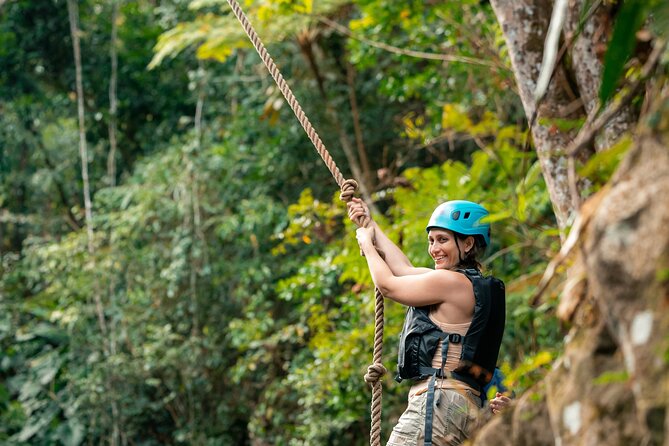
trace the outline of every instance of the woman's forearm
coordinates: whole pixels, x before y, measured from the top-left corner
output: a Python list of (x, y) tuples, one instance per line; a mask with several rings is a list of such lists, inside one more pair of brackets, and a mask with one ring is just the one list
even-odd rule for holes
[[(376, 287), (385, 295), (387, 291), (387, 282), (394, 277), (393, 271), (387, 263), (387, 253), (384, 261), (379, 254), (376, 247), (372, 244), (367, 244), (361, 247), (367, 263), (373, 281)], [(378, 231), (375, 235), (378, 237)], [(378, 244), (378, 239), (377, 240), (377, 246)]]
[(376, 222), (371, 218), (369, 210), (364, 201), (354, 197), (347, 205), (349, 219), (359, 227), (368, 227), (374, 230), (374, 235), (376, 247), (384, 253), (385, 262), (395, 276), (401, 276), (422, 274), (431, 270), (424, 268), (415, 268), (410, 261), (398, 246), (388, 237), (385, 234)]
[(376, 247), (384, 253), (386, 263), (394, 275), (400, 276), (414, 274), (419, 274), (425, 272), (424, 269), (414, 267), (406, 255), (402, 251), (382, 230), (375, 221), (372, 220), (371, 224), (374, 225), (375, 231)]

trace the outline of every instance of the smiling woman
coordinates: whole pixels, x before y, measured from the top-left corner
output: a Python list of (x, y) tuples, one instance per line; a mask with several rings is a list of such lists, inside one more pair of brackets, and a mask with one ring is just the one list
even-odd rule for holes
[[(393, 430), (387, 445), (459, 445), (468, 437), (480, 414), (483, 387), (491, 380), (498, 356), (505, 323), (505, 295), (503, 282), (493, 277), (483, 277), (477, 255), (490, 243), (490, 225), (484, 221), (489, 212), (481, 205), (468, 201), (456, 200), (443, 203), (435, 209), (426, 227), (428, 234), (428, 251), (434, 262), (434, 269), (414, 267), (401, 249), (388, 238), (374, 220), (357, 230), (356, 237), (367, 262), (374, 283), (384, 296), (409, 307), (400, 339), (397, 380), (409, 379), (415, 382), (409, 391), (408, 406)], [(369, 209), (363, 201), (355, 198), (348, 204), (349, 219), (358, 223), (369, 218)], [(490, 404), (505, 405), (509, 400), (498, 396)], [(385, 253), (385, 259), (378, 254), (377, 248)]]
[[(480, 270), (482, 266), (478, 263), (477, 256), (490, 244), (490, 225), (484, 221), (489, 213), (484, 207), (476, 203), (462, 200), (454, 200), (442, 204), (435, 209), (427, 225), (430, 243), (430, 254), (437, 263), (437, 259), (433, 253), (432, 247), (433, 243), (431, 234), (435, 231), (446, 232), (455, 245), (457, 252), (457, 260), (446, 264), (445, 269), (456, 265), (462, 268), (475, 268)], [(435, 262), (435, 268), (440, 267)]]

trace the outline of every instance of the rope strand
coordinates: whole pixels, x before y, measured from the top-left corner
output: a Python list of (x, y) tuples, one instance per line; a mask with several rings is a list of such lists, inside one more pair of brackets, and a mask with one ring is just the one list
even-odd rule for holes
[(370, 445), (377, 446), (381, 445), (381, 423), (382, 401), (382, 386), (381, 379), (387, 371), (382, 362), (383, 343), (384, 307), (384, 298), (380, 291), (376, 287), (375, 292), (375, 328), (374, 339), (373, 364), (368, 367), (368, 371), (364, 378), (365, 381), (372, 386), (371, 419)]
[[(347, 203), (354, 197), (358, 185), (354, 179), (345, 179), (317, 133), (285, 80), (236, 0), (227, 0), (233, 12), (271, 75), (320, 156), (331, 173), (341, 190), (340, 199)], [(381, 431), (382, 387), (381, 379), (386, 372), (385, 368), (382, 363), (384, 316), (384, 297), (376, 287), (375, 292), (375, 325), (373, 359), (373, 364), (368, 367), (368, 371), (363, 380), (372, 386), (371, 419), (370, 446), (381, 446)], [(367, 218), (358, 224), (366, 227), (371, 220)]]
[(255, 30), (247, 18), (236, 0), (227, 0), (233, 12), (239, 21), (254, 47), (285, 98), (321, 157), (330, 171), (338, 186), (342, 187), (344, 182), (344, 178), (318, 135), (276, 65), (263, 44)]

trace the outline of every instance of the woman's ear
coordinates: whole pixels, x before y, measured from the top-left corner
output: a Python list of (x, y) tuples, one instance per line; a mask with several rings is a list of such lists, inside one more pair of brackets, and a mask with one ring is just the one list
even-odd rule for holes
[(465, 253), (468, 253), (473, 248), (475, 244), (475, 240), (473, 236), (468, 236), (465, 240), (464, 247)]

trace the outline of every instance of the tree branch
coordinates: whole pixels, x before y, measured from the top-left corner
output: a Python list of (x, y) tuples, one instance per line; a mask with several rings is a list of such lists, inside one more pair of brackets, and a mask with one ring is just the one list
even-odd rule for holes
[(362, 131), (360, 123), (360, 117), (355, 89), (355, 81), (354, 83), (355, 72), (353, 66), (346, 60), (346, 65), (349, 102), (350, 104), (356, 143), (359, 158), (362, 166), (363, 174), (365, 181), (371, 184), (371, 170), (364, 143)]
[(558, 43), (562, 28), (566, 15), (568, 4), (568, 0), (556, 0), (544, 45), (544, 55), (541, 68), (535, 89), (535, 100), (545, 96), (549, 83), (553, 75), (556, 66), (560, 58), (556, 57)]
[[(62, 183), (54, 179), (54, 183), (56, 187), (60, 201), (66, 211), (66, 220), (68, 224), (73, 230), (77, 230), (82, 229), (83, 225), (74, 214), (72, 211), (73, 206), (70, 202), (68, 196)], [(40, 136), (35, 128), (29, 123), (23, 123), (27, 125), (27, 130), (31, 135), (33, 139), (33, 143), (38, 149), (42, 151), (46, 165), (50, 170), (55, 171), (56, 167), (48, 156), (48, 151), (41, 141)]]
[(107, 161), (107, 174), (109, 178), (109, 183), (112, 187), (116, 186), (116, 162), (117, 140), (116, 136), (117, 124), (117, 81), (118, 63), (117, 44), (118, 26), (117, 22), (118, 18), (118, 2), (114, 0), (112, 4), (111, 25), (111, 34), (110, 51), (111, 67), (109, 91), (109, 98), (110, 104), (108, 129), (109, 135), (110, 148)]
[(640, 88), (650, 76), (657, 66), (662, 55), (666, 45), (666, 41), (658, 39), (648, 59), (642, 69), (641, 75), (627, 87), (627, 91), (619, 98), (612, 100), (604, 111), (600, 114), (594, 113), (588, 119), (577, 135), (569, 146), (566, 152), (569, 156), (574, 157), (585, 147), (592, 142), (598, 132), (614, 117), (635, 98)]
[[(572, 46), (582, 31), (585, 24), (594, 14), (601, 5), (603, 0), (597, 0), (591, 7), (579, 23), (576, 32), (569, 36), (563, 44), (555, 59), (555, 63), (553, 65), (545, 88), (540, 92), (535, 93), (536, 102), (529, 123), (528, 128), (531, 130), (535, 123), (538, 116), (539, 109), (545, 98), (548, 91), (548, 86), (555, 75), (560, 64), (559, 63), (565, 55), (567, 50)], [(530, 133), (529, 132), (525, 142), (524, 148), (525, 152), (529, 150), (530, 138)]]
[(346, 27), (326, 17), (319, 16), (318, 20), (326, 25), (343, 34), (349, 37), (375, 47), (394, 54), (423, 59), (438, 60), (448, 62), (454, 62), (475, 65), (487, 66), (493, 68), (498, 69), (502, 68), (506, 71), (506, 67), (501, 67), (497, 64), (486, 60), (464, 56), (435, 53), (431, 53), (404, 49), (383, 43), (374, 41), (354, 34)]
[[(70, 203), (64, 187), (60, 181), (54, 180), (55, 185), (61, 202), (65, 208), (67, 216), (66, 220), (71, 228), (75, 230), (82, 229), (83, 225), (76, 217), (72, 211), (72, 207), (73, 207)], [(42, 149), (45, 161), (45, 163), (50, 170), (55, 171), (56, 169), (55, 165), (53, 164), (48, 156), (46, 149), (41, 144), (37, 144)]]

